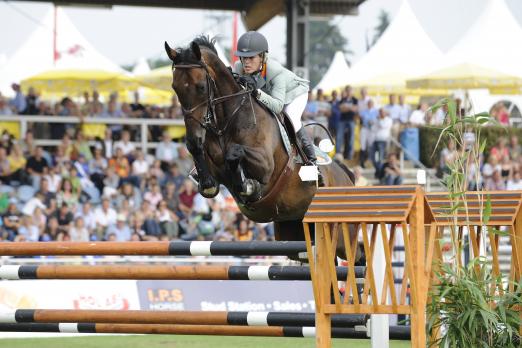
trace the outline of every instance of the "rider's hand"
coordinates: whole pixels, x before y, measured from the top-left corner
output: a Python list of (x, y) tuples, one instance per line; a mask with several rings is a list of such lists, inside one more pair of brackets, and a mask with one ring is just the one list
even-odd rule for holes
[(257, 84), (254, 78), (250, 75), (244, 75), (239, 78), (240, 85), (241, 84), (249, 90), (252, 91), (257, 90)]

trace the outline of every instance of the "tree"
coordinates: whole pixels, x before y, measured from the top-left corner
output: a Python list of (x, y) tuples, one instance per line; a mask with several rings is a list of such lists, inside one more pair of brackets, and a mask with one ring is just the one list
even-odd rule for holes
[(349, 41), (341, 33), (338, 26), (326, 20), (314, 20), (309, 23), (310, 44), (309, 51), (309, 77), (311, 82), (311, 86), (315, 86), (319, 82), (326, 72), (337, 50), (343, 51), (346, 54), (352, 54), (352, 51), (347, 48)]
[(372, 46), (377, 42), (389, 25), (390, 23), (390, 16), (388, 12), (382, 9), (381, 10), (378, 17), (378, 24), (374, 29), (375, 32), (373, 37)]
[(150, 58), (148, 59), (148, 63), (151, 69), (153, 69), (166, 66), (172, 64), (172, 61), (166, 57), (161, 57), (157, 58)]

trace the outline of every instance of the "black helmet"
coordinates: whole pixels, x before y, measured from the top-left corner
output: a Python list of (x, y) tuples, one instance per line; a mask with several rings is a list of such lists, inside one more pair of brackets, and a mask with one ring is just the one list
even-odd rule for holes
[(237, 49), (234, 54), (239, 57), (252, 57), (257, 55), (263, 52), (268, 52), (268, 43), (266, 39), (263, 35), (258, 32), (254, 31), (248, 31), (241, 36), (238, 41), (237, 45)]

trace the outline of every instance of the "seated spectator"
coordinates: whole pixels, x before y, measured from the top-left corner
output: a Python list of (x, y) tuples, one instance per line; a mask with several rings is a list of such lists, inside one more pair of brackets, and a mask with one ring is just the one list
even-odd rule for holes
[(503, 157), (505, 156), (509, 156), (509, 149), (506, 145), (507, 141), (505, 137), (499, 137), (496, 146), (492, 147), (490, 151), (490, 156), (495, 157), (497, 163), (500, 163)]
[(136, 153), (136, 159), (133, 161), (132, 166), (132, 176), (134, 176), (139, 183), (139, 187), (142, 189), (144, 188), (145, 180), (149, 175), (149, 163), (145, 160), (143, 152), (141, 150), (137, 150)]
[(143, 200), (140, 212), (142, 215), (143, 221), (142, 228), (145, 233), (144, 240), (158, 240), (162, 234), (160, 226), (156, 217), (156, 206), (152, 207), (149, 201)]
[(184, 145), (183, 145), (178, 147), (178, 158), (176, 162), (178, 166), (180, 174), (184, 176), (186, 178), (194, 166), (194, 163), (192, 158), (186, 146)]
[(148, 201), (151, 205), (152, 206), (156, 207), (163, 198), (161, 193), (160, 186), (157, 184), (152, 184), (151, 187), (150, 191), (146, 192), (144, 195), (144, 200)]
[(130, 166), (129, 162), (126, 157), (125, 157), (121, 148), (117, 148), (115, 156), (109, 161), (109, 167), (113, 169), (120, 179), (120, 185), (127, 181), (130, 173)]
[(108, 166), (108, 162), (106, 158), (103, 157), (101, 146), (96, 146), (94, 152), (94, 157), (89, 162), (89, 169), (90, 179), (101, 194), (103, 193), (104, 184), (103, 183), (105, 176), (105, 172)]
[(501, 171), (495, 169), (491, 177), (487, 178), (485, 182), (485, 190), (490, 191), (506, 190), (506, 186), (504, 180), (503, 180), (501, 175)]
[(43, 156), (43, 150), (39, 145), (35, 151), (34, 156), (29, 157), (26, 165), (26, 169), (31, 179), (32, 184), (35, 189), (39, 189), (41, 178), (46, 170), (48, 169), (48, 164), (47, 160)]
[(177, 189), (177, 185), (172, 182), (168, 182), (164, 188), (163, 197), (167, 204), (168, 209), (172, 211), (176, 211), (178, 207), (179, 203), (179, 199)]
[(85, 225), (84, 221), (82, 217), (78, 217), (74, 219), (74, 224), (71, 228), (70, 231), (70, 235), (71, 241), (76, 242), (86, 242), (90, 241), (90, 235), (88, 230), (85, 226)]
[(398, 161), (396, 153), (390, 153), (388, 156), (387, 162), (384, 163), (382, 167), (380, 177), (381, 184), (388, 185), (401, 185), (403, 180)]
[(32, 216), (37, 208), (39, 208), (43, 211), (46, 207), (47, 206), (43, 203), (44, 197), (42, 192), (37, 192), (34, 197), (33, 197), (26, 202), (22, 209), (23, 214), (28, 216)]
[(72, 223), (74, 219), (74, 215), (66, 204), (62, 204), (57, 211), (55, 211), (53, 215), (57, 220), (59, 227), (60, 230), (69, 233), (71, 226), (72, 228)]
[(161, 182), (163, 187), (170, 183), (173, 183), (177, 188), (181, 187), (187, 176), (180, 173), (178, 163), (174, 163), (170, 166), (169, 170)]
[[(123, 241), (129, 241), (131, 236), (131, 230), (127, 224), (125, 216), (121, 214), (117, 214), (116, 224), (110, 224), (107, 230), (106, 240)], [(116, 238), (109, 238), (113, 234)]]
[(93, 157), (93, 156), (88, 143), (85, 138), (83, 133), (80, 129), (76, 133), (75, 141), (72, 146), (73, 146), (73, 150), (76, 154), (75, 159), (82, 155), (85, 157), (86, 161), (90, 161)]
[(8, 183), (10, 183), (12, 179), (10, 167), (6, 149), (2, 147), (0, 147), (0, 183), (10, 184)]
[(520, 171), (516, 170), (514, 172), (513, 170), (512, 177), (507, 181), (506, 188), (508, 190), (522, 190), (522, 182), (521, 178)]
[(101, 240), (105, 237), (107, 230), (108, 226), (116, 223), (117, 214), (115, 210), (110, 207), (110, 199), (106, 197), (103, 197), (101, 206), (95, 209), (94, 213), (94, 217), (96, 224), (96, 228), (97, 240)]
[(254, 233), (250, 225), (249, 224), (249, 220), (241, 216), (238, 220), (237, 223), (237, 227), (234, 233), (234, 240), (237, 241), (252, 241), (254, 237)]
[(178, 237), (179, 231), (178, 224), (179, 218), (173, 211), (169, 209), (166, 201), (163, 200), (158, 204), (157, 219), (159, 222), (162, 234), (168, 236), (169, 241)]
[(165, 175), (161, 167), (161, 161), (156, 159), (153, 163), (152, 168), (150, 168), (149, 173), (150, 173), (149, 178), (154, 178), (158, 181), (163, 183)]
[(90, 202), (84, 202), (82, 205), (81, 210), (77, 211), (75, 215), (76, 218), (82, 218), (84, 227), (88, 230), (89, 234), (96, 230), (96, 219), (94, 210), (93, 210)]
[(36, 242), (39, 238), (39, 231), (38, 227), (33, 221), (32, 217), (27, 215), (21, 218), (21, 224), (18, 230), (18, 235), (20, 236), (24, 236), (26, 241)]
[(21, 183), (26, 183), (26, 176), (25, 169), (27, 161), (23, 154), (23, 153), (20, 147), (17, 143), (13, 143), (10, 153), (7, 159), (9, 163), (9, 168), (11, 179), (17, 181)]
[(497, 157), (490, 154), (488, 158), (488, 159), (487, 163), (485, 163), (482, 169), (482, 173), (484, 178), (484, 182), (487, 182), (493, 175), (495, 171), (498, 171), (500, 174), (502, 169), (499, 163), (498, 162)]
[(139, 190), (129, 183), (124, 183), (119, 190), (120, 192), (115, 199), (115, 206), (120, 210), (123, 206), (123, 202), (127, 202), (129, 209), (135, 210), (139, 210), (142, 202), (141, 194), (140, 194)]
[(123, 154), (129, 161), (134, 159), (136, 149), (134, 145), (130, 140), (130, 132), (127, 130), (123, 130), (122, 133), (121, 140), (114, 143), (114, 150), (116, 153), (117, 149), (121, 149)]
[(20, 226), (20, 219), (21, 215), (18, 210), (15, 202), (11, 201), (8, 206), (5, 212), (2, 216), (2, 224), (1, 228), (2, 232), (2, 240), (8, 240), (13, 241), (18, 233)]
[(507, 155), (503, 156), (500, 164), (501, 170), (501, 175), (502, 179), (506, 182), (512, 175), (513, 169), (513, 164), (509, 156), (510, 155)]
[(179, 192), (179, 204), (178, 209), (181, 214), (181, 217), (183, 218), (189, 217), (192, 213), (194, 203), (194, 199), (197, 193), (193, 183), (190, 179), (186, 179), (183, 184)]
[(57, 205), (60, 206), (66, 205), (71, 207), (76, 205), (79, 201), (79, 196), (76, 189), (74, 190), (70, 179), (64, 179), (61, 186), (60, 191), (56, 194)]
[(164, 171), (168, 171), (169, 166), (178, 158), (178, 149), (179, 145), (173, 142), (169, 134), (165, 131), (162, 137), (162, 141), (158, 145), (156, 149), (155, 155), (156, 159), (161, 160), (161, 169)]

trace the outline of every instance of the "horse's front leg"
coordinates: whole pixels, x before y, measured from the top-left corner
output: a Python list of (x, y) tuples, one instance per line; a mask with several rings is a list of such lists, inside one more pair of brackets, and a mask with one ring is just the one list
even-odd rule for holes
[(198, 184), (198, 190), (203, 197), (207, 198), (212, 198), (216, 196), (219, 192), (219, 185), (210, 173), (208, 165), (204, 157), (202, 139), (198, 137), (191, 137), (187, 139), (187, 147), (189, 151), (192, 155), (199, 179)]
[(255, 201), (260, 198), (261, 186), (257, 180), (246, 177), (244, 170), (241, 164), (245, 156), (245, 151), (242, 145), (232, 144), (227, 151), (225, 159), (226, 161), (227, 171), (231, 176), (231, 180), (233, 183), (233, 190), (239, 194), (245, 201)]

